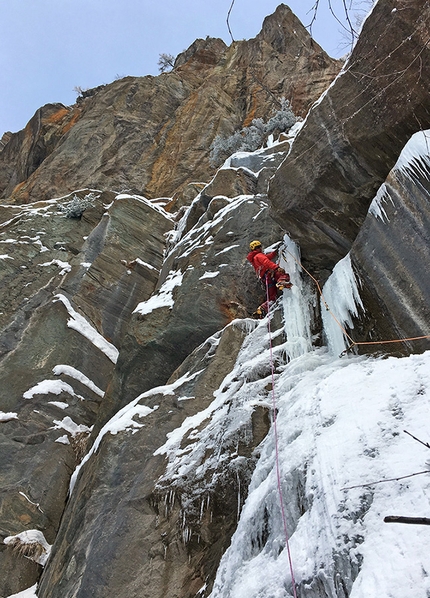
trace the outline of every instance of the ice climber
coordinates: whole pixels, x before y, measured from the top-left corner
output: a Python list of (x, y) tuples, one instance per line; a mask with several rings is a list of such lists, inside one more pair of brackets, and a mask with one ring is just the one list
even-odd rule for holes
[(254, 313), (253, 316), (261, 319), (268, 313), (270, 302), (275, 301), (278, 295), (278, 291), (282, 291), (285, 288), (291, 288), (290, 276), (285, 270), (271, 260), (276, 256), (277, 250), (265, 254), (260, 241), (255, 240), (250, 243), (250, 251), (247, 256), (247, 260), (251, 263), (260, 279), (265, 290), (267, 289), (268, 300), (261, 304)]

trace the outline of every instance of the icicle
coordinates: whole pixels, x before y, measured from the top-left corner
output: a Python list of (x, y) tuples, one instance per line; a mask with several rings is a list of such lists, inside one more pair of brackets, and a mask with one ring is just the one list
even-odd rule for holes
[(290, 238), (287, 234), (284, 237), (284, 243), (280, 252), (281, 256), (280, 264), (290, 275), (291, 281), (293, 285), (291, 289), (284, 291), (283, 296), (284, 324), (284, 330), (287, 337), (287, 341), (284, 346), (285, 351), (289, 360), (299, 357), (312, 350), (312, 337), (310, 327), (311, 316), (310, 309), (310, 299), (308, 288), (303, 282), (301, 273), (299, 248)]
[(332, 273), (323, 288), (323, 294), (330, 310), (329, 312), (323, 304), (321, 308), (324, 331), (330, 351), (336, 355), (340, 354), (350, 345), (341, 327), (347, 326), (352, 329), (353, 325), (351, 316), (358, 316), (358, 307), (364, 309), (358, 290), (356, 278), (352, 268), (351, 260), (349, 254), (337, 263)]

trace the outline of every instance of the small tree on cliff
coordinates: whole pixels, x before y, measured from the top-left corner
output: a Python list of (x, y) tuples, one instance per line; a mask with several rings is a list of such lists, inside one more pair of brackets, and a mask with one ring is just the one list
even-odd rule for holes
[(281, 108), (265, 123), (262, 118), (254, 119), (249, 127), (245, 127), (228, 137), (216, 136), (211, 146), (210, 161), (212, 166), (217, 167), (229, 156), (238, 151), (254, 151), (261, 147), (271, 134), (278, 134), (288, 131), (298, 120), (291, 109), (290, 102), (283, 97), (280, 101)]
[(159, 58), (158, 65), (160, 73), (163, 73), (171, 70), (174, 66), (175, 58), (173, 55), (165, 53), (160, 53)]

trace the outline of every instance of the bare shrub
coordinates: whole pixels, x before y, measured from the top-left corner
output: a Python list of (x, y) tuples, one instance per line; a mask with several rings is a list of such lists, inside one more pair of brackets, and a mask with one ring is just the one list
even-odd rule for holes
[(88, 449), (88, 442), (90, 433), (86, 431), (82, 431), (75, 434), (70, 437), (70, 444), (75, 454), (78, 465), (82, 460), (86, 454)]

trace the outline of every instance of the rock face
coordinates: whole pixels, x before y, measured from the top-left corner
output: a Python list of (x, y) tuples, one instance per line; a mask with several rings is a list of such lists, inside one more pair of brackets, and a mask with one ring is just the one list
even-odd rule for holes
[[(252, 468), (252, 459), (237, 477), (234, 465), (223, 466), (223, 472), (210, 472), (218, 478), (200, 494), (196, 492), (197, 486), (184, 476), (173, 483), (169, 480), (154, 488), (154, 480), (162, 477), (165, 470), (165, 458), (156, 452), (162, 439), (189, 418), (207, 408), (212, 401), (212, 396), (233, 366), (245, 334), (241, 324), (233, 324), (203, 345), (166, 387), (145, 394), (140, 403), (150, 411), (146, 417), (140, 420), (146, 431), (136, 443), (124, 443), (121, 435), (102, 444), (95, 458), (91, 459), (91, 481), (88, 485), (88, 470), (73, 492), (77, 499), (71, 503), (59, 536), (53, 564), (47, 571), (39, 590), (39, 596), (74, 596), (143, 595), (158, 597), (195, 596), (213, 575), (235, 527), (237, 484), (248, 485)], [(250, 453), (262, 438), (255, 416), (255, 426), (249, 420), (223, 450), (223, 461), (235, 461), (230, 453), (232, 446), (249, 432), (241, 451)], [(114, 471), (119, 484), (127, 488), (118, 504), (118, 493), (105, 486), (105, 476)], [(184, 441), (188, 451), (194, 446), (191, 437)], [(212, 508), (200, 512), (204, 499)], [(86, 518), (80, 519), (78, 513), (84, 508)], [(268, 417), (262, 435), (268, 432)], [(105, 540), (98, 540), (100, 529)]]
[(75, 189), (90, 187), (100, 189), (131, 190), (147, 197), (154, 197), (178, 195), (188, 182), (207, 180), (209, 147), (217, 134), (230, 134), (258, 117), (268, 118), (279, 107), (276, 102), (283, 96), (289, 99), (296, 114), (302, 116), (337, 74), (342, 63), (328, 57), (315, 42), (287, 6), (281, 4), (274, 14), (265, 20), (262, 30), (254, 40), (237, 42), (228, 47), (219, 39), (198, 40), (177, 58), (174, 71), (156, 77), (126, 78), (86, 93), (75, 106), (48, 105), (38, 111), (23, 131), (12, 136), (0, 154), (0, 196), (25, 202), (61, 196)]
[[(428, 145), (427, 133), (420, 132), (414, 135), (403, 151), (400, 160), (378, 192), (371, 205), (369, 213), (351, 249), (351, 259), (360, 282), (360, 294), (366, 308), (366, 314), (354, 325), (363, 340), (379, 341), (385, 339), (414, 338), (429, 334), (430, 308), (428, 300), (430, 289), (428, 277), (423, 275), (430, 261), (430, 226), (428, 204), (430, 194)], [(398, 353), (420, 352), (430, 348), (430, 340), (425, 338), (395, 345), (391, 350)], [(376, 345), (377, 350), (386, 349), (386, 346)], [(366, 352), (373, 347), (363, 346)]]
[(430, 51), (427, 43), (429, 7), (418, 0), (406, 2), (400, 10), (396, 1), (384, 0), (376, 4), (348, 61), (334, 83), (308, 114), (305, 125), (295, 140), (290, 153), (270, 184), (269, 196), (275, 218), (300, 244), (304, 261), (324, 279), (332, 269), (334, 264), (348, 252), (361, 227), (372, 199), (394, 165), (401, 150), (414, 132), (430, 127), (430, 105), (428, 91), (430, 76)]
[[(54, 541), (67, 497), (70, 474), (85, 453), (85, 446), (116, 361), (118, 352), (124, 333), (124, 322), (128, 322), (137, 301), (149, 297), (154, 290), (164, 245), (163, 233), (172, 227), (172, 220), (162, 209), (141, 198), (126, 196), (116, 198), (110, 193), (88, 192), (80, 195), (91, 195), (93, 204), (80, 219), (65, 217), (64, 207), (70, 198), (6, 208), (0, 236), (2, 251), (2, 285), (3, 329), (1, 337), (0, 400), (2, 414), (10, 414), (10, 419), (2, 424), (0, 450), (2, 488), (1, 511), (4, 515), (1, 522), (2, 538), (30, 529), (43, 530), (48, 544)], [(20, 556), (17, 575), (7, 574), (18, 566), (9, 549), (0, 553), (2, 576), (0, 594), (6, 596), (34, 583), (40, 575), (40, 567)], [(140, 235), (147, 239), (142, 246)]]
[[(245, 261), (248, 250), (249, 239), (262, 237), (273, 243), (283, 233), (269, 215), (266, 197), (239, 194), (237, 187), (233, 184), (232, 197), (216, 195), (208, 202), (212, 188), (218, 188), (217, 179), (225, 180), (227, 170), (221, 170), (196, 198), (176, 234), (181, 236), (165, 259), (157, 285), (155, 294), (148, 303), (143, 302), (137, 306), (130, 321), (128, 333), (124, 339), (116, 373), (104, 401), (104, 419), (119, 407), (127, 404), (138, 394), (165, 382), (167, 378), (197, 346), (234, 319), (248, 317), (265, 295)], [(188, 218), (195, 222), (195, 214), (201, 211), (202, 215), (191, 227)], [(230, 189), (227, 185), (224, 192), (229, 193)], [(207, 205), (199, 210), (198, 205)], [(146, 366), (142, 372), (141, 363)]]

